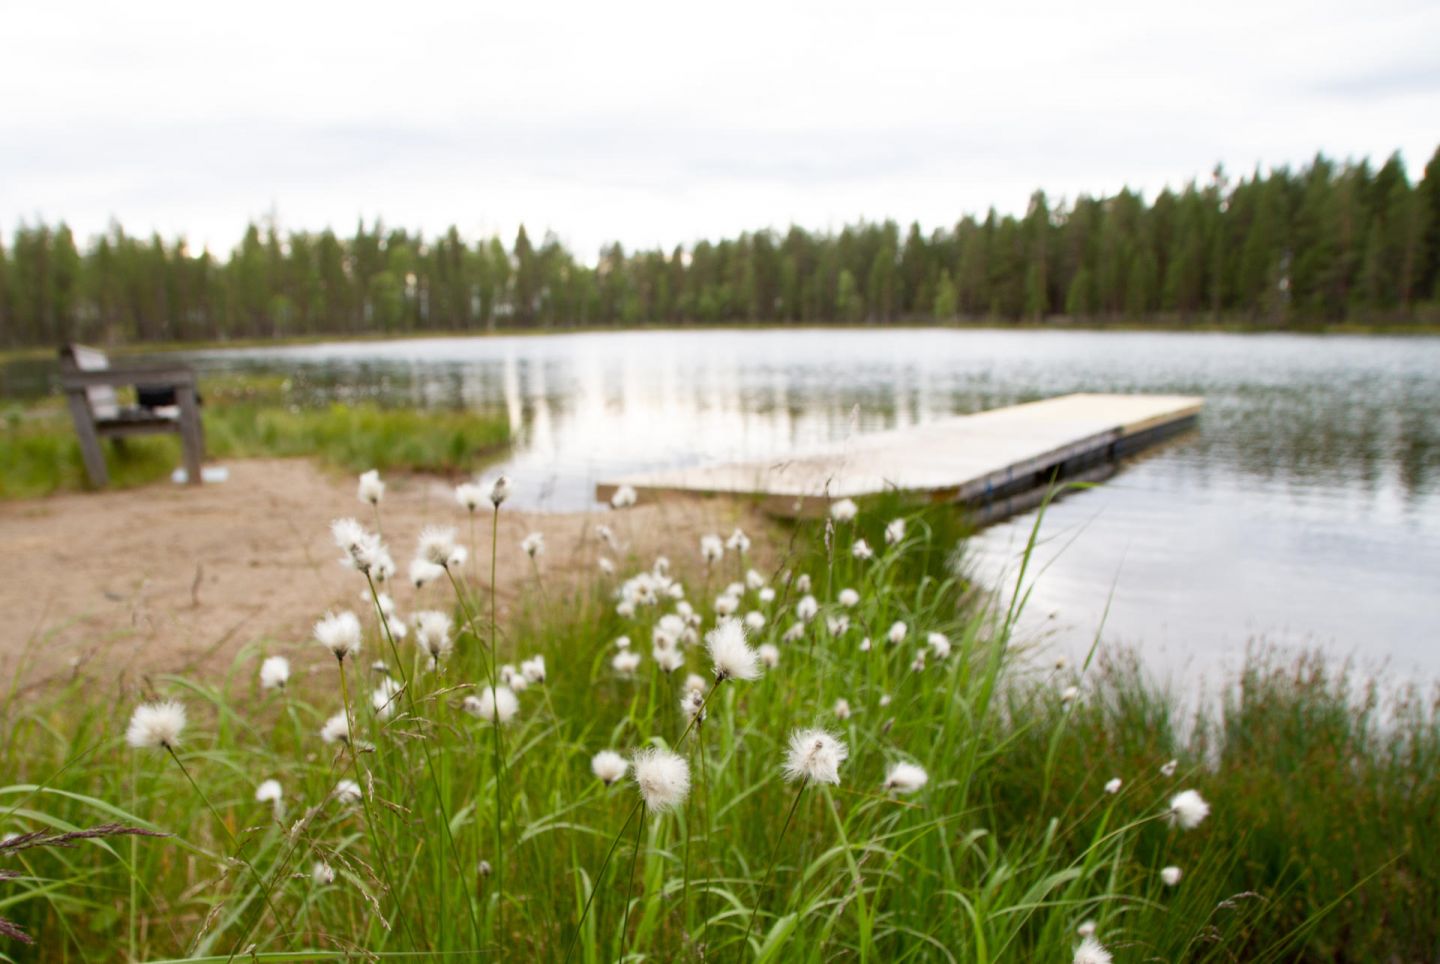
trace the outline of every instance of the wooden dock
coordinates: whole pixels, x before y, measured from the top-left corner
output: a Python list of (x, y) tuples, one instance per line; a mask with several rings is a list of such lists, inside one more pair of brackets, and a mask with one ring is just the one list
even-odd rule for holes
[(960, 503), (976, 509), (986, 522), (1031, 506), (1052, 479), (1093, 481), (1112, 473), (1121, 458), (1193, 425), (1203, 405), (1203, 398), (1190, 396), (1074, 394), (970, 415), (952, 417), (902, 429), (862, 435), (783, 458), (665, 470), (604, 481), (597, 485), (597, 498), (607, 501), (620, 485), (629, 485), (643, 501), (679, 495), (730, 495), (754, 498), (767, 511), (782, 516), (811, 516), (823, 513), (833, 500), (898, 491), (926, 501)]

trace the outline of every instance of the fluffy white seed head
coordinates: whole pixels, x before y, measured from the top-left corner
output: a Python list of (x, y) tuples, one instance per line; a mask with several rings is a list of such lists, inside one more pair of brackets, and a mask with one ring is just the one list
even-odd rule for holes
[(635, 505), (638, 497), (635, 489), (628, 485), (620, 485), (613, 494), (610, 501), (613, 509), (622, 509)]
[(174, 700), (138, 705), (133, 713), (126, 732), (127, 743), (133, 748), (173, 748), (179, 744), (181, 734), (186, 724), (186, 713), (183, 705)]
[(331, 794), (341, 805), (350, 805), (359, 802), (362, 798), (362, 792), (360, 786), (354, 781), (350, 779), (340, 779)]
[(853, 500), (846, 498), (832, 503), (829, 510), (831, 518), (838, 523), (847, 523), (853, 521), (858, 513), (858, 507)]
[(518, 699), (510, 688), (502, 685), (497, 687), (483, 687), (478, 696), (468, 696), (463, 702), (464, 709), (472, 715), (491, 723), (507, 724), (515, 717), (519, 708)]
[(348, 743), (350, 734), (348, 718), (345, 712), (341, 711), (328, 718), (321, 728), (320, 733), (322, 741), (328, 744), (339, 743)]
[(1069, 705), (1078, 699), (1080, 692), (1078, 687), (1072, 685), (1065, 688), (1062, 692), (1060, 697), (1062, 704)]
[(1178, 760), (1172, 759), (1160, 767), (1160, 772), (1162, 776), (1168, 778), (1173, 777), (1178, 767)]
[(831, 636), (839, 637), (843, 635), (848, 631), (850, 624), (848, 616), (842, 615), (837, 616), (826, 616), (826, 623), (827, 629)]
[(892, 701), (890, 694), (882, 694), (878, 701), (878, 705), (882, 708), (888, 707)]
[(695, 721), (704, 722), (706, 715), (705, 705), (706, 699), (704, 692), (695, 690), (686, 689), (679, 702), (682, 716), (688, 721)]
[(851, 608), (858, 604), (860, 597), (859, 593), (852, 588), (845, 588), (840, 591), (838, 598), (840, 605), (846, 608)]
[(895, 621), (888, 631), (887, 636), (890, 643), (897, 645), (904, 641), (908, 634), (909, 630), (907, 624), (902, 621)]
[(833, 712), (837, 719), (843, 721), (849, 719), (852, 714), (851, 706), (846, 698), (838, 698), (833, 707)]
[(336, 874), (333, 868), (329, 864), (322, 861), (316, 861), (313, 865), (311, 875), (312, 883), (316, 886), (327, 886), (333, 884), (336, 878)]
[(759, 676), (758, 655), (748, 644), (744, 627), (738, 620), (726, 619), (706, 635), (706, 645), (713, 664), (716, 677), (720, 680), (731, 678), (742, 680), (753, 680)]
[(921, 649), (915, 656), (911, 663), (911, 670), (917, 672), (922, 672), (926, 666), (926, 652)]
[(896, 793), (913, 793), (924, 787), (928, 781), (928, 775), (924, 769), (916, 764), (905, 762), (897, 762), (890, 765), (887, 769), (884, 788)]
[(737, 597), (730, 595), (722, 595), (716, 598), (713, 608), (717, 616), (724, 617), (732, 616), (739, 608), (740, 602)]
[(796, 622), (789, 627), (782, 636), (782, 641), (789, 643), (796, 642), (803, 638), (807, 628), (805, 622)]
[(1077, 935), (1082, 938), (1091, 937), (1096, 933), (1097, 926), (1094, 920), (1084, 920), (1077, 928)]
[(625, 649), (616, 653), (611, 661), (612, 668), (622, 676), (630, 676), (635, 673), (641, 661), (640, 653)]
[(711, 534), (703, 536), (700, 541), (700, 553), (707, 565), (713, 565), (723, 558), (725, 550), (723, 542), (718, 535)]
[(762, 574), (752, 568), (747, 571), (745, 578), (746, 587), (750, 590), (757, 591), (765, 586), (766, 581)]
[(785, 778), (790, 781), (803, 780), (808, 782), (838, 785), (839, 781), (838, 769), (848, 756), (848, 745), (822, 729), (806, 729), (792, 732), (783, 769)]
[(745, 615), (744, 620), (745, 624), (750, 631), (758, 633), (762, 630), (765, 624), (765, 615), (757, 610), (752, 610)]
[(780, 659), (780, 653), (777, 647), (769, 643), (761, 644), (757, 649), (757, 655), (761, 663), (768, 669), (773, 669), (778, 666)]
[(372, 707), (380, 720), (387, 720), (394, 716), (399, 704), (399, 696), (402, 690), (402, 685), (392, 678), (385, 676), (379, 683), (371, 695)]
[(434, 610), (422, 610), (413, 614), (416, 644), (428, 658), (428, 666), (432, 669), (437, 668), (440, 662), (449, 656), (453, 649), (451, 617), (445, 612)]
[(765, 586), (759, 590), (758, 595), (759, 600), (765, 604), (772, 603), (776, 597), (776, 592), (774, 588), (769, 586)]
[(511, 483), (507, 476), (501, 475), (492, 483), (489, 495), (490, 500), (496, 509), (509, 497), (511, 490)]
[(342, 565), (352, 567), (362, 573), (371, 574), (383, 558), (389, 556), (377, 535), (367, 532), (353, 517), (334, 520), (331, 525), (331, 533), (336, 544), (345, 554), (341, 561)]
[(378, 505), (384, 497), (385, 489), (385, 484), (381, 479), (377, 470), (373, 469), (362, 473), (359, 477), (357, 495), (360, 501), (372, 505)]
[(532, 559), (537, 558), (544, 553), (545, 549), (544, 537), (540, 531), (532, 532), (525, 536), (521, 543), (522, 550)]
[(938, 632), (930, 632), (927, 637), (927, 642), (931, 650), (938, 659), (946, 659), (951, 653), (951, 643), (947, 636)]
[(813, 595), (806, 594), (796, 604), (796, 616), (803, 622), (808, 622), (816, 617), (819, 608), (818, 602)]
[(452, 527), (430, 525), (423, 528), (420, 534), (417, 549), (417, 557), (442, 568), (450, 565), (458, 547), (456, 539), (456, 530)]
[(643, 749), (636, 753), (633, 760), (635, 782), (647, 808), (658, 812), (673, 808), (684, 802), (690, 787), (690, 776), (688, 764), (683, 758), (672, 752), (661, 748), (652, 747)]
[(904, 518), (896, 518), (887, 524), (885, 531), (885, 539), (887, 544), (892, 545), (898, 544), (904, 539), (906, 528), (906, 524)]
[(455, 490), (455, 499), (460, 506), (469, 512), (475, 512), (484, 502), (486, 498), (484, 489), (477, 483), (467, 482), (457, 486)]
[(592, 773), (606, 785), (612, 785), (624, 777), (629, 767), (628, 761), (618, 753), (610, 750), (604, 750), (596, 753), (592, 758), (591, 765)]
[(748, 552), (751, 542), (748, 536), (740, 528), (736, 528), (727, 540), (725, 544), (726, 548), (733, 550), (742, 554)]
[(795, 579), (794, 586), (795, 593), (806, 594), (811, 591), (811, 577), (807, 574), (801, 574)]
[(652, 651), (652, 656), (661, 670), (667, 673), (672, 673), (684, 667), (685, 659), (683, 652), (673, 645), (667, 646), (657, 645)]
[(703, 694), (708, 688), (708, 684), (704, 677), (695, 673), (690, 673), (686, 678), (683, 684), (684, 689), (691, 691), (697, 691)]
[(346, 610), (339, 613), (329, 613), (315, 624), (313, 630), (316, 640), (342, 662), (346, 659), (355, 657), (361, 649), (361, 626), (358, 618), (352, 611)]
[(1160, 872), (1160, 876), (1162, 881), (1166, 886), (1173, 887), (1179, 884), (1182, 877), (1182, 871), (1180, 867), (1172, 865), (1163, 868)]
[(542, 684), (546, 681), (547, 676), (545, 660), (543, 655), (537, 655), (521, 662), (520, 667), (521, 674), (529, 683)]
[(432, 582), (444, 576), (444, 568), (425, 559), (416, 557), (410, 564), (408, 570), (409, 579), (416, 589), (420, 589)]
[(863, 637), (858, 647), (860, 652), (869, 652), (872, 647), (872, 640), (868, 637)]
[(257, 786), (255, 794), (255, 801), (262, 803), (269, 803), (278, 808), (282, 800), (282, 787), (278, 780), (272, 779), (267, 779)]
[(858, 560), (867, 560), (873, 558), (874, 552), (865, 540), (863, 538), (856, 539), (851, 548), (851, 552), (853, 557)]
[(1107, 794), (1117, 794), (1120, 790), (1122, 786), (1122, 780), (1117, 777), (1111, 779), (1105, 784), (1104, 789)]
[(597, 565), (601, 572), (606, 575), (613, 575), (615, 571), (615, 565), (613, 561), (606, 557), (601, 556), (597, 561)]
[(1093, 936), (1085, 936), (1074, 953), (1073, 964), (1112, 964), (1112, 957), (1109, 951)]
[(1168, 822), (1173, 826), (1177, 826), (1183, 830), (1190, 830), (1199, 825), (1209, 814), (1210, 806), (1196, 790), (1183, 790), (1171, 798), (1167, 814)]
[(268, 690), (284, 688), (290, 677), (290, 665), (287, 658), (278, 655), (267, 657), (261, 664), (259, 675), (262, 688)]

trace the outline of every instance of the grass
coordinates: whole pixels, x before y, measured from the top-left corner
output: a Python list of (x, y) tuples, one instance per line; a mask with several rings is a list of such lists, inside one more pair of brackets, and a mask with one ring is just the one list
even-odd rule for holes
[[(287, 401), (287, 387), (281, 379), (246, 376), (208, 379), (202, 387), (206, 401), (203, 412), (208, 457), (217, 458), (313, 456), (325, 464), (354, 473), (368, 469), (459, 473), (501, 452), (509, 441), (509, 423), (504, 414), (383, 407), (369, 403), (303, 408)], [(6, 412), (0, 428), (0, 499), (36, 497), (87, 488), (85, 471), (69, 414), (57, 398)], [(182, 462), (178, 435), (157, 435), (103, 443), (113, 487), (134, 487), (165, 478)]]
[[(78, 683), (40, 699), (9, 699), (0, 710), (0, 834), (118, 824), (171, 837), (100, 837), (0, 856), (20, 876), (0, 884), (0, 912), (39, 940), (33, 947), (0, 941), (0, 954), (23, 960), (224, 960), (254, 944), (243, 960), (468, 959), (641, 960), (1069, 961), (1085, 919), (1119, 961), (1430, 960), (1440, 939), (1440, 876), (1426, 846), (1440, 815), (1440, 715), (1412, 693), (1390, 703), (1315, 659), (1282, 665), (1258, 654), (1226, 698), (1188, 718), (1127, 659), (1059, 669), (1026, 657), (1009, 633), (1011, 599), (980, 593), (953, 574), (950, 515), (912, 515), (904, 541), (886, 546), (887, 511), (866, 507), (855, 526), (800, 528), (781, 565), (763, 574), (775, 600), (747, 588), (740, 609), (767, 616), (751, 642), (777, 645), (780, 664), (753, 681), (710, 682), (704, 722), (689, 731), (678, 705), (687, 672), (709, 673), (702, 646), (685, 645), (686, 669), (659, 673), (648, 643), (673, 600), (618, 614), (614, 583), (534, 583), (496, 630), (499, 663), (543, 654), (548, 678), (519, 692), (520, 712), (499, 734), (461, 708), (490, 675), (491, 603), (481, 580), (402, 593), (404, 610), (441, 606), (457, 617), (457, 648), (436, 674), (423, 670), (412, 641), (392, 648), (368, 613), (363, 658), (346, 666), (358, 752), (319, 741), (320, 724), (341, 709), (341, 678), (328, 654), (281, 693), (261, 691), (255, 673), (274, 643), (246, 646), (222, 680), (155, 678), (138, 692)], [(630, 781), (605, 786), (589, 772), (594, 752), (669, 746), (688, 759), (693, 788), (677, 809), (635, 820), (639, 797)], [(192, 721), (178, 752), (214, 812), (164, 752), (124, 746), (128, 713), (143, 698), (181, 699)], [(792, 729), (820, 725), (849, 745), (838, 786), (800, 786), (781, 780), (783, 751)], [(733, 551), (708, 572), (692, 546), (672, 547), (703, 632), (714, 624), (711, 601), (749, 568)], [(397, 712), (385, 719), (371, 709), (377, 657), (410, 682)], [(1167, 826), (1168, 799), (1184, 787), (1201, 791), (1213, 812), (1192, 831)], [(885, 792), (886, 767), (902, 759), (925, 767), (930, 781), (913, 795)], [(805, 574), (821, 610), (799, 639), (787, 640)], [(620, 634), (644, 657), (633, 677), (611, 670)], [(254, 800), (256, 784), (275, 776), (284, 784), (284, 814)], [(931, 632), (945, 633), (953, 652), (912, 669)], [(332, 790), (345, 777), (367, 788), (360, 802), (339, 801)], [(847, 551), (858, 533), (879, 551), (864, 563)], [(270, 887), (273, 911), (230, 840)], [(1158, 878), (1168, 864), (1185, 871), (1173, 889)], [(317, 860), (336, 870), (334, 884), (311, 876)], [(860, 591), (852, 610), (834, 601), (845, 586)], [(910, 627), (903, 643), (884, 641), (895, 621)], [(652, 560), (628, 559), (628, 572), (652, 571)]]

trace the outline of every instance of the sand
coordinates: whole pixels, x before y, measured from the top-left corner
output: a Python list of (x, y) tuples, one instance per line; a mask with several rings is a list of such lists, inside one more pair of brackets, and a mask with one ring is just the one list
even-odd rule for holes
[[(322, 655), (308, 628), (330, 608), (360, 608), (364, 579), (338, 563), (340, 555), (329, 534), (329, 521), (345, 514), (373, 523), (370, 507), (357, 501), (354, 478), (324, 470), (306, 459), (228, 461), (229, 481), (196, 487), (159, 483), (137, 489), (66, 495), (0, 504), (0, 547), (6, 564), (0, 582), (0, 674), (22, 693), (79, 675), (107, 685), (137, 683), (159, 672), (209, 677), (227, 670), (244, 647), (289, 655), (309, 664)], [(729, 533), (737, 524), (756, 536), (768, 529), (765, 520), (733, 501), (689, 500), (590, 513), (541, 514), (502, 509), (498, 543), (500, 612), (535, 575), (519, 543), (530, 530), (543, 532), (548, 546), (539, 566), (553, 599), (562, 599), (566, 586), (595, 577), (600, 555), (615, 557), (595, 536), (595, 523), (607, 523), (619, 536), (621, 573), (649, 565), (657, 553), (669, 554), (680, 566), (698, 566), (698, 539), (705, 532)], [(454, 501), (450, 481), (420, 476), (389, 479), (380, 522), (402, 574), (424, 524), (456, 525), (463, 543), (469, 541), (469, 517)], [(489, 511), (477, 523), (484, 557), (479, 575), (488, 576)], [(424, 603), (407, 584), (395, 590), (402, 613)], [(445, 587), (427, 587), (431, 606), (449, 608)]]

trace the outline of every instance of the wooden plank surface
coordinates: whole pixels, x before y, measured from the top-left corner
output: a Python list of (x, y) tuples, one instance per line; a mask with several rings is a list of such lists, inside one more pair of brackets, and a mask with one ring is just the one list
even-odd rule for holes
[(970, 500), (1069, 460), (1104, 451), (1122, 438), (1196, 417), (1204, 399), (1191, 396), (1075, 394), (970, 415), (950, 417), (903, 429), (867, 434), (786, 457), (651, 472), (604, 481), (597, 486), (597, 497), (607, 499), (620, 484), (634, 487), (643, 499), (673, 494), (741, 494), (761, 497), (776, 510), (802, 512), (812, 503), (898, 490), (949, 500)]

